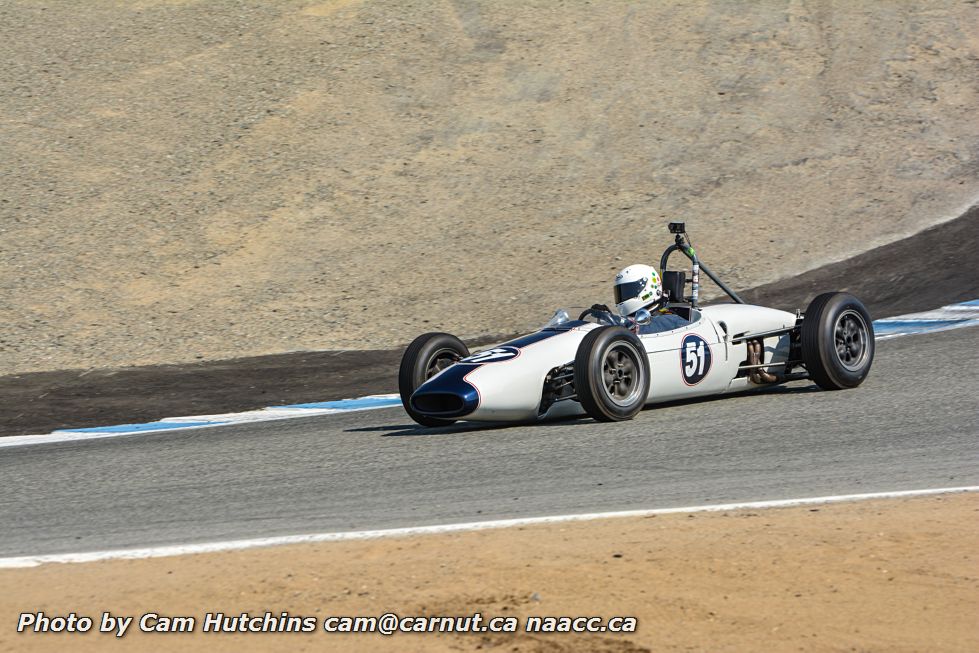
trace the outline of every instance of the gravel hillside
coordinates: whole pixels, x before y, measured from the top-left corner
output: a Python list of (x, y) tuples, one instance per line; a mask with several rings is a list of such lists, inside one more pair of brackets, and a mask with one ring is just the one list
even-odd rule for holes
[(556, 306), (609, 301), (612, 272), (632, 261), (659, 259), (669, 219), (686, 219), (699, 253), (737, 288), (772, 281), (901, 237), (959, 214), (979, 193), (979, 9), (974, 2), (785, 2), (647, 3), (567, 1), (232, 2), (31, 2), (0, 4), (0, 369), (1, 373), (189, 361), (299, 350), (386, 347), (437, 327), (467, 336), (515, 331), (544, 322)]

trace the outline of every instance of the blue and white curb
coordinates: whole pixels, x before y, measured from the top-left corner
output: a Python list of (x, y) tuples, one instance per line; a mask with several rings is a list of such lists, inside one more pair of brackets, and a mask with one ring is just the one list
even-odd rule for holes
[(368, 396), (354, 399), (276, 406), (245, 412), (165, 418), (155, 422), (60, 430), (44, 435), (29, 435), (0, 438), (0, 448), (14, 446), (77, 441), (186, 429), (193, 429), (254, 422), (259, 422), (343, 413), (401, 406), (400, 394), (386, 394)]
[[(383, 394), (343, 400), (276, 406), (245, 412), (165, 418), (155, 422), (60, 430), (46, 435), (29, 435), (0, 438), (0, 448), (15, 446), (76, 441), (177, 430), (195, 429), (228, 425), (335, 414), (401, 406), (400, 396), (396, 394)], [(882, 319), (873, 322), (876, 340), (885, 340), (908, 335), (930, 333), (965, 327), (979, 326), (979, 299), (947, 306), (934, 310)]]
[(883, 340), (906, 335), (921, 334), (979, 325), (979, 299), (951, 305), (930, 311), (910, 314), (877, 320), (873, 323), (876, 339)]

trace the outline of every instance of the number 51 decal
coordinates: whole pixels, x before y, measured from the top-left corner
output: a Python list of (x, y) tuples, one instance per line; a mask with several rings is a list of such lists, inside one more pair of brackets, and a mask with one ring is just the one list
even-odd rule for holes
[(688, 385), (695, 385), (703, 380), (710, 371), (712, 360), (712, 353), (709, 345), (701, 336), (694, 334), (689, 334), (683, 338), (680, 350), (681, 368), (684, 382)]
[(502, 346), (475, 354), (461, 360), (461, 362), (468, 363), (481, 363), (500, 362), (512, 359), (520, 355), (520, 350), (511, 346)]

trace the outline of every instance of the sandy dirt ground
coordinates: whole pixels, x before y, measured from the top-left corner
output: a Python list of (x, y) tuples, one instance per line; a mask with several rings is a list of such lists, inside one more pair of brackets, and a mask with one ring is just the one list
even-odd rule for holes
[[(119, 650), (250, 651), (281, 650), (405, 651), (728, 651), (974, 651), (979, 649), (979, 495), (967, 494), (754, 511), (684, 514), (395, 539), (297, 546), (176, 558), (63, 565), (0, 571), (0, 650), (61, 651)], [(294, 634), (202, 634), (166, 634), (132, 631), (120, 640), (94, 632), (82, 635), (15, 633), (19, 612), (41, 610), (50, 615), (75, 613), (97, 617), (104, 611), (140, 618), (144, 613), (201, 618), (208, 612), (312, 616), (398, 614), (436, 616), (527, 616), (636, 616), (639, 628), (633, 634), (398, 634), (385, 638), (378, 635)]]
[(979, 191), (978, 9), (974, 2), (647, 2), (412, 0), (401, 2), (113, 2), (62, 3), (13, 0), (0, 7), (0, 318), (0, 369), (2, 373), (194, 361), (297, 350), (390, 347), (437, 326), (463, 336), (514, 332), (544, 323), (556, 306), (608, 301), (613, 270), (658, 256), (668, 239), (664, 226), (669, 218), (687, 219), (697, 248), (736, 288), (771, 281), (903, 236), (955, 214)]

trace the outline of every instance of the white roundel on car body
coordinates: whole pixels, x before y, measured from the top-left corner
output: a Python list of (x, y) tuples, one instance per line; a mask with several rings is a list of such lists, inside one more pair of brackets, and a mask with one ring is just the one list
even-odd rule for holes
[(700, 336), (696, 334), (688, 334), (683, 338), (680, 350), (680, 364), (684, 382), (688, 385), (695, 385), (699, 383), (706, 377), (710, 370), (712, 362), (712, 352), (709, 344)]

